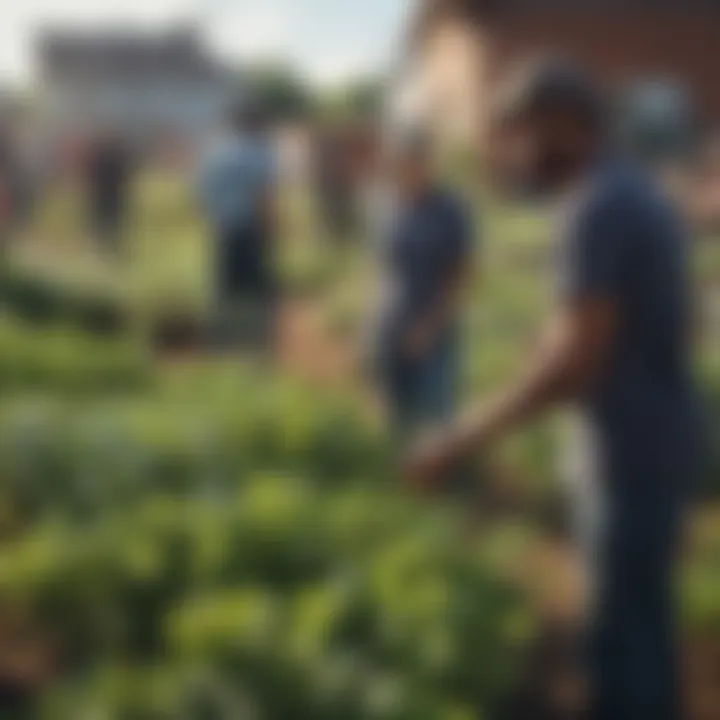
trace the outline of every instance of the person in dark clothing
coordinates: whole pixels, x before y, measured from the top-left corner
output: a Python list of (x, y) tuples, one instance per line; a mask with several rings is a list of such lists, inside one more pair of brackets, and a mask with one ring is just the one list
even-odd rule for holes
[(26, 218), (26, 202), (28, 179), (18, 150), (16, 138), (12, 132), (0, 128), (0, 241), (6, 241), (21, 229)]
[(422, 428), (448, 420), (455, 409), (460, 376), (459, 339), (460, 292), (470, 265), (472, 250), (471, 222), (462, 204), (451, 191), (441, 186), (434, 173), (429, 140), (420, 133), (409, 133), (391, 149), (390, 163), (397, 196), (397, 206), (394, 219), (388, 223), (383, 248), (386, 293), (382, 304), (376, 337), (380, 387), (388, 408), (392, 429), (402, 444)]
[(332, 242), (339, 243), (348, 242), (357, 228), (357, 222), (354, 191), (352, 184), (350, 161), (351, 149), (349, 139), (338, 130), (332, 129), (325, 129), (318, 134), (313, 149), (315, 165), (314, 171), (317, 199), (325, 232)]
[(102, 249), (114, 255), (121, 253), (125, 222), (127, 214), (131, 179), (131, 163), (126, 146), (120, 139), (109, 135), (98, 138), (90, 149), (87, 172), (89, 212), (91, 231)]
[(11, 150), (9, 140), (6, 133), (0, 127), (0, 245), (4, 245), (8, 239), (12, 224), (14, 206), (13, 199), (13, 183), (14, 165), (11, 154)]
[(481, 449), (559, 402), (570, 401), (580, 414), (585, 448), (579, 508), (593, 596), (588, 630), (590, 711), (592, 720), (677, 720), (681, 715), (673, 592), (674, 555), (700, 455), (701, 428), (691, 370), (691, 307), (687, 264), (688, 239), (677, 211), (649, 176), (614, 153), (608, 130), (608, 113), (592, 79), (571, 63), (548, 59), (525, 70), (501, 104), (504, 129), (513, 139), (517, 176), (536, 191), (563, 193), (559, 302), (546, 336), (523, 376), (495, 397), (480, 404), (446, 430), (424, 438), (407, 458), (407, 479), (425, 488), (439, 482), (458, 459)]

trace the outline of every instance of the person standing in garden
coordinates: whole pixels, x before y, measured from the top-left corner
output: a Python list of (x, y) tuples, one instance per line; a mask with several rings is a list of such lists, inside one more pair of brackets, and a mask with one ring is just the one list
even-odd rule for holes
[(435, 172), (430, 139), (421, 131), (409, 131), (395, 141), (389, 152), (390, 175), (395, 192), (393, 218), (387, 224), (386, 237), (382, 245), (385, 279), (377, 333), (377, 367), (381, 392), (386, 404), (395, 436), (403, 446), (420, 429), (448, 420), (454, 411), (459, 382), (459, 319), (462, 289), (470, 265), (472, 250), (472, 231), (471, 222), (460, 200), (441, 184)]
[(509, 87), (501, 105), (501, 131), (510, 139), (516, 174), (524, 189), (562, 194), (559, 302), (540, 346), (520, 379), (441, 430), (422, 439), (409, 455), (405, 469), (407, 480), (426, 491), (441, 483), (455, 463), (473, 453), (479, 453), (513, 429), (528, 422), (557, 403), (570, 401), (577, 407), (584, 429), (585, 491), (579, 494), (592, 594), (588, 641), (589, 657), (590, 717), (594, 720), (677, 720), (681, 715), (673, 590), (673, 562), (685, 508), (699, 461), (701, 430), (691, 372), (691, 294), (686, 273), (688, 240), (678, 213), (651, 179), (613, 152), (607, 106), (592, 79), (570, 62), (547, 60), (525, 68)]
[(332, 243), (339, 245), (348, 243), (357, 229), (357, 222), (351, 163), (352, 144), (349, 132), (342, 132), (340, 128), (330, 126), (319, 128), (313, 144), (314, 178), (318, 207), (325, 233)]
[(214, 332), (216, 344), (222, 348), (232, 347), (239, 343), (266, 350), (271, 346), (274, 332), (273, 311), (274, 280), (272, 270), (272, 249), (275, 230), (275, 160), (268, 135), (265, 114), (255, 102), (245, 102), (230, 111), (223, 135), (203, 160), (199, 180), (200, 198), (214, 236), (213, 281), (216, 299), (216, 308)]
[(103, 133), (97, 137), (91, 145), (87, 162), (87, 191), (90, 228), (93, 235), (102, 250), (115, 257), (121, 255), (131, 192), (132, 178), (132, 171), (130, 155), (124, 141), (113, 133)]

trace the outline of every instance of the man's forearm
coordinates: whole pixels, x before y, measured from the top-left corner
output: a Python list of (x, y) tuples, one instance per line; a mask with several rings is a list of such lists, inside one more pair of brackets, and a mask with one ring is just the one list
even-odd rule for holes
[(408, 464), (410, 476), (426, 483), (436, 478), (455, 462), (529, 421), (559, 402), (580, 396), (598, 379), (608, 356), (615, 323), (613, 306), (603, 300), (591, 301), (571, 307), (555, 318), (530, 368), (514, 383), (501, 392), (467, 412), (449, 431), (432, 436), (419, 448)]
[(573, 384), (570, 383), (561, 363), (551, 362), (531, 371), (519, 380), (468, 411), (459, 421), (455, 433), (458, 453), (470, 452), (475, 446), (489, 442), (532, 420), (550, 407), (572, 396)]
[(448, 280), (445, 288), (424, 318), (428, 327), (435, 332), (446, 326), (447, 322), (457, 314), (461, 301), (462, 296), (466, 283), (466, 277), (463, 270), (457, 270)]

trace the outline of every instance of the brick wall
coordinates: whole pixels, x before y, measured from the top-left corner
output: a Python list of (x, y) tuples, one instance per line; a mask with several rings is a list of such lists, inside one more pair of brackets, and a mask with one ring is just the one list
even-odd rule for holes
[(461, 19), (450, 10), (436, 18), (423, 35), (422, 49), (415, 57), (411, 74), (416, 84), (423, 87), (423, 114), (441, 135), (469, 136), (468, 127), (474, 127), (474, 137), (484, 138), (485, 122), (493, 83), (515, 61), (541, 51), (554, 50), (570, 54), (588, 66), (612, 89), (630, 85), (635, 80), (668, 79), (687, 88), (697, 104), (701, 117), (713, 126), (720, 127), (720, 6), (692, 6), (689, 0), (683, 0), (676, 6), (629, 8), (627, 2), (609, 3), (602, 8), (573, 8), (571, 3), (535, 8), (527, 5), (501, 8), (479, 22)]
[(648, 9), (631, 9), (611, 5), (601, 10), (572, 10), (567, 7), (541, 11), (528, 9), (496, 18), (488, 27), (492, 51), (492, 77), (499, 76), (511, 60), (543, 50), (558, 50), (572, 54), (592, 69), (613, 88), (639, 78), (668, 77), (687, 86), (705, 117), (716, 124), (720, 122), (720, 8), (683, 7)]

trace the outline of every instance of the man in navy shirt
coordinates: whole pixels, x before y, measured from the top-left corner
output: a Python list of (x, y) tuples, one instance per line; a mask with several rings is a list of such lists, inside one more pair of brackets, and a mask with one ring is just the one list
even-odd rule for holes
[(648, 176), (615, 156), (609, 143), (607, 113), (592, 81), (570, 64), (551, 61), (537, 64), (524, 73), (504, 101), (503, 123), (517, 142), (514, 154), (525, 183), (537, 191), (560, 191), (564, 195), (559, 302), (543, 342), (524, 375), (504, 391), (476, 407), (446, 431), (425, 438), (408, 459), (408, 479), (425, 487), (438, 481), (458, 459), (483, 447), (557, 403), (571, 400), (582, 415), (587, 439), (585, 482), (591, 483), (586, 499), (597, 502), (587, 550), (593, 593), (590, 640), (591, 717), (597, 720), (673, 720), (680, 716), (672, 586), (674, 550), (699, 453), (699, 429), (690, 365), (690, 295), (686, 271), (688, 239), (676, 211)]
[(471, 225), (462, 205), (447, 189), (442, 188), (435, 175), (429, 138), (416, 129), (398, 137), (390, 150), (389, 162), (397, 204), (395, 216), (388, 226), (383, 244), (385, 285), (377, 335), (377, 354), (381, 387), (398, 440), (403, 442), (420, 429), (448, 419), (453, 413), (459, 373), (458, 352), (458, 323), (460, 290), (470, 261), (471, 247)]

